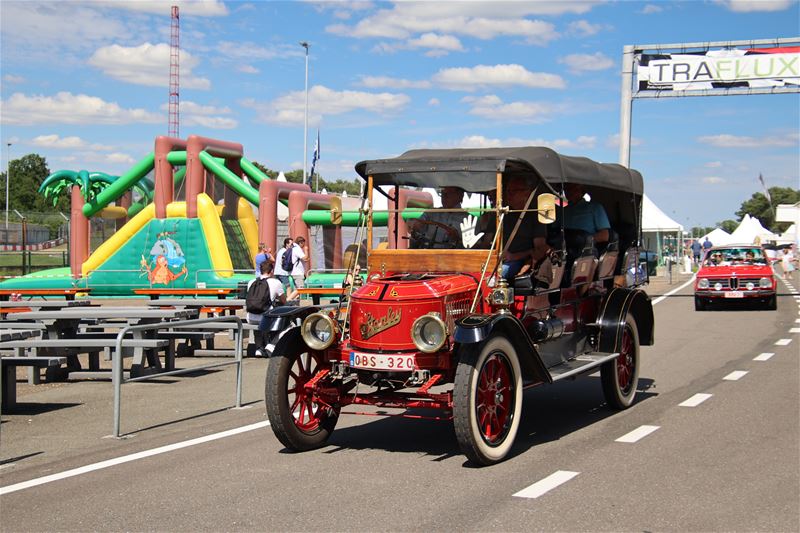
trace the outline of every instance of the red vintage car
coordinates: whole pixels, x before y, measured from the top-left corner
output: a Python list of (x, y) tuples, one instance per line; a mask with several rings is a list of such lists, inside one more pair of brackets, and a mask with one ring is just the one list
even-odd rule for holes
[[(268, 365), (265, 390), (267, 414), (275, 435), (291, 451), (305, 451), (325, 445), (345, 407), (353, 405), (403, 409), (406, 417), (432, 417), (453, 422), (459, 447), (474, 464), (487, 465), (503, 460), (511, 451), (523, 414), (523, 389), (600, 372), (602, 388), (609, 408), (624, 409), (632, 405), (638, 388), (640, 346), (654, 343), (654, 318), (650, 299), (640, 287), (647, 276), (625, 276), (637, 267), (640, 255), (643, 179), (638, 172), (613, 164), (600, 164), (585, 158), (564, 156), (544, 147), (478, 149), (414, 150), (393, 159), (363, 161), (355, 167), (367, 183), (363, 207), (368, 262), (365, 282), (358, 277), (346, 300), (333, 306), (281, 307), (269, 313), (276, 331), (285, 326), (284, 321), (302, 319), (302, 326), (289, 329), (276, 346)], [(389, 210), (395, 223), (384, 246), (374, 246), (373, 229), (381, 214), (370, 211), (374, 195), (387, 193), (398, 199), (405, 188), (456, 187), (480, 198), (480, 207), (416, 210)], [(591, 234), (564, 228), (564, 203), (556, 198), (561, 187), (577, 183), (607, 212), (612, 231), (596, 244)], [(533, 237), (515, 238), (517, 231), (547, 233), (548, 248), (538, 260), (523, 266), (518, 276), (503, 270), (510, 245), (519, 242), (533, 246)], [(401, 217), (432, 226), (424, 236), (400, 230)], [(448, 232), (427, 215), (458, 215)]]
[(743, 244), (711, 247), (707, 252), (697, 274), (694, 287), (695, 299), (695, 309), (699, 311), (707, 309), (712, 301), (745, 301), (749, 303), (757, 303), (769, 310), (777, 310), (776, 290), (777, 281), (765, 250), (760, 245)]

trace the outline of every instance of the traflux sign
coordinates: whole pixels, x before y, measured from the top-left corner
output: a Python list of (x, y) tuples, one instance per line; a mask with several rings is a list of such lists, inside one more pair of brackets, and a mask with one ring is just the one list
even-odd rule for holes
[(767, 53), (763, 54), (734, 55), (722, 54), (718, 56), (706, 55), (675, 55), (652, 58), (644, 65), (640, 65), (637, 72), (639, 81), (644, 82), (651, 88), (662, 86), (671, 86), (675, 89), (679, 89), (685, 84), (725, 83), (748, 82), (754, 81), (760, 85), (783, 85), (787, 83), (796, 84), (800, 83), (800, 53)]

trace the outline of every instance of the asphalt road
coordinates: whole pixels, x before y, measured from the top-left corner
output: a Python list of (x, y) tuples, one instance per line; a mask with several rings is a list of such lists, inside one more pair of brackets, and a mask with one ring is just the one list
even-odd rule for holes
[[(1, 438), (9, 440), (0, 474), (1, 531), (153, 530), (158, 531), (417, 531), (421, 530), (576, 531), (800, 531), (800, 395), (800, 335), (799, 300), (782, 284), (777, 312), (731, 309), (695, 313), (690, 286), (656, 304), (656, 345), (643, 348), (640, 391), (636, 405), (621, 413), (605, 407), (598, 376), (526, 391), (523, 421), (511, 459), (490, 468), (472, 468), (460, 453), (450, 423), (382, 417), (344, 416), (325, 449), (299, 454), (287, 453), (264, 424), (264, 404), (257, 400), (264, 361), (252, 361), (246, 370), (251, 377), (249, 410), (214, 410), (197, 398), (187, 411), (175, 405), (171, 422), (151, 424), (122, 441), (97, 438), (98, 429), (87, 423), (81, 443), (33, 428), (38, 416), (4, 419)], [(8, 488), (18, 483), (259, 422), (257, 428), (8, 493)], [(533, 492), (553, 478), (564, 481), (541, 489), (537, 498), (514, 496), (521, 491)], [(144, 408), (134, 398), (127, 409)]]

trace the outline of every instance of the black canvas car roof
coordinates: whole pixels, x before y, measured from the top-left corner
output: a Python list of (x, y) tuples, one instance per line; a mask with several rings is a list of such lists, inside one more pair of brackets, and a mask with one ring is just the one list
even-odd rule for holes
[(643, 194), (643, 181), (640, 173), (617, 164), (603, 164), (584, 157), (565, 156), (545, 147), (513, 147), (509, 148), (441, 149), (410, 150), (396, 158), (361, 161), (354, 167), (361, 177), (373, 176), (374, 185), (394, 185), (420, 187), (458, 186), (470, 192), (490, 190), (495, 188), (496, 172), (502, 172), (507, 177), (515, 174), (528, 175), (533, 172), (552, 186), (565, 182), (630, 192), (639, 195)]

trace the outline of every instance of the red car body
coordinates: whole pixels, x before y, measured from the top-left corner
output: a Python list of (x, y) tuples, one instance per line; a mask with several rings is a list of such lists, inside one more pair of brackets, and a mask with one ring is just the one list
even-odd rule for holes
[(770, 310), (776, 310), (776, 297), (777, 281), (765, 250), (757, 245), (743, 244), (712, 247), (706, 254), (696, 277), (694, 288), (696, 310), (704, 310), (713, 301), (742, 301), (758, 303)]

